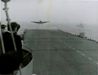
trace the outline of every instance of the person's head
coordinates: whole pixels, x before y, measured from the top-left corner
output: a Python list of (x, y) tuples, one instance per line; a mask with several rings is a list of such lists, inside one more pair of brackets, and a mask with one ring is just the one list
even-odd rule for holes
[[(15, 22), (11, 22), (10, 26), (9, 24), (8, 27), (8, 31), (11, 31), (12, 28), (12, 31), (17, 33), (18, 29), (19, 31), (20, 25), (19, 24)], [(11, 27), (11, 28), (10, 29), (10, 27)]]
[(2, 24), (1, 27), (1, 29), (5, 30), (6, 26), (7, 25)]

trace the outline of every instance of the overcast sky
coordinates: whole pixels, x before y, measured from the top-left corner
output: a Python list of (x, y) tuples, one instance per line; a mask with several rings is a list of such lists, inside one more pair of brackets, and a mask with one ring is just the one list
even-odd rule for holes
[[(69, 25), (77, 25), (81, 23), (85, 25), (83, 26), (91, 26), (91, 28), (95, 26), (97, 26), (98, 28), (98, 0), (11, 0), (8, 4), (9, 9), (9, 13), (11, 21), (16, 21), (20, 23), (24, 23), (31, 24), (31, 21), (37, 21), (41, 20), (46, 21), (48, 20), (51, 23), (55, 25), (57, 25), (62, 28), (65, 28), (62, 26)], [(5, 21), (5, 14), (3, 10), (2, 11), (3, 5), (2, 1), (1, 4), (0, 2), (1, 6), (0, 11), (1, 9), (0, 15), (2, 23), (3, 22)]]
[[(98, 0), (12, 0), (8, 3), (9, 7), (9, 13), (11, 20), (20, 21), (25, 21), (38, 20), (42, 19), (40, 20), (47, 20), (54, 21), (60, 23), (77, 23), (81, 22), (79, 23), (94, 24), (98, 24)], [(4, 15), (5, 15), (3, 11), (2, 10), (2, 15), (0, 15), (0, 16), (5, 17)], [(5, 20), (3, 17), (2, 20)], [(3, 8), (3, 5), (2, 6)]]

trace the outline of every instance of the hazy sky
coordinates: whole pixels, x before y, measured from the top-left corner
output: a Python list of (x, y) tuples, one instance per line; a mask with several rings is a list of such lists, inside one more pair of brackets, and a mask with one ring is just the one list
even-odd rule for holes
[[(97, 29), (98, 25), (98, 0), (11, 0), (8, 4), (9, 9), (9, 13), (11, 21), (16, 21), (22, 24), (22, 25), (27, 24), (28, 27), (29, 24), (34, 24), (30, 22), (33, 21), (37, 21), (41, 20), (46, 21), (48, 20), (50, 25), (55, 25), (64, 30), (70, 30), (67, 27), (67, 25), (71, 25), (72, 26), (77, 25), (81, 24), (79, 23), (84, 24), (85, 27), (89, 34), (89, 31), (93, 31), (92, 33), (90, 32), (90, 36), (93, 33), (95, 33), (97, 36), (96, 38), (98, 38)], [(5, 14), (3, 10), (2, 11), (3, 5), (2, 1), (1, 3), (0, 1), (0, 7), (1, 5), (0, 9), (1, 13), (0, 11), (0, 17), (3, 24), (5, 20)], [(72, 29), (72, 32), (75, 32), (75, 29)], [(87, 27), (90, 27), (88, 30)]]
[[(12, 21), (15, 20), (15, 21), (19, 21), (26, 22), (24, 21), (30, 22), (32, 20), (47, 20), (58, 23), (78, 23), (91, 24), (95, 25), (93, 24), (98, 24), (98, 0), (12, 0), (8, 3), (9, 7), (9, 13), (11, 14), (9, 14)], [(5, 16), (4, 11), (1, 11), (2, 13), (2, 15), (0, 13), (0, 17), (1, 15), (2, 17), (2, 20), (5, 20)], [(2, 6), (1, 4), (1, 8), (0, 11), (3, 8), (3, 4), (1, 2)]]

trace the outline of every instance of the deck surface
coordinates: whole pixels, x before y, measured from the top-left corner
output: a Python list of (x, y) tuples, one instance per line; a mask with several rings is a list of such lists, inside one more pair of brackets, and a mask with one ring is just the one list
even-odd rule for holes
[(25, 47), (32, 50), (33, 58), (33, 65), (32, 63), (33, 70), (33, 74), (40, 75), (98, 75), (98, 43), (97, 43), (93, 41), (88, 40), (84, 38), (81, 38), (71, 34), (64, 32), (63, 32), (59, 30), (27, 30), (24, 35), (24, 47)]

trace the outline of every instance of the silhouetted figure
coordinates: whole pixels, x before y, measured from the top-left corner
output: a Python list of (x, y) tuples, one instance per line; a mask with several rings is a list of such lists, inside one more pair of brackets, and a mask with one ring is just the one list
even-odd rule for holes
[(7, 25), (2, 24), (1, 27), (1, 29), (5, 30), (6, 26)]
[[(15, 72), (16, 74), (18, 69), (19, 70), (20, 63), (22, 68), (26, 66), (28, 63), (29, 65), (29, 63), (32, 59), (32, 53), (27, 50), (23, 49), (22, 48), (21, 38), (17, 33), (20, 27), (20, 25), (15, 22), (12, 22), (10, 27), (8, 24), (8, 31), (6, 31), (2, 34), (3, 36), (4, 42), (5, 54), (3, 54), (2, 49), (2, 48), (0, 48), (0, 74), (3, 75), (16, 75)], [(16, 52), (13, 44), (12, 35), (10, 34), (13, 34), (15, 44), (16, 44), (17, 51)], [(0, 47), (3, 47), (1, 45), (0, 45)], [(12, 29), (10, 29), (11, 26)]]
[[(0, 56), (0, 74), (10, 74), (14, 72), (16, 70), (18, 70), (20, 65), (22, 61), (22, 56), (23, 58), (22, 53), (22, 47), (21, 38), (18, 34), (17, 36), (17, 33), (20, 27), (20, 25), (15, 22), (13, 22), (10, 24), (11, 26), (8, 25), (8, 32), (5, 32), (1, 35), (3, 35), (4, 46), (5, 50), (5, 54), (2, 53)], [(12, 32), (14, 38), (14, 40), (16, 47), (16, 52), (13, 44), (13, 42), (11, 33)], [(12, 31), (11, 31), (10, 26), (12, 29)]]

